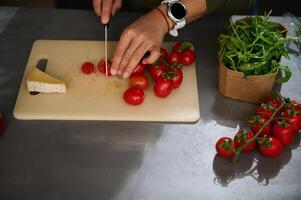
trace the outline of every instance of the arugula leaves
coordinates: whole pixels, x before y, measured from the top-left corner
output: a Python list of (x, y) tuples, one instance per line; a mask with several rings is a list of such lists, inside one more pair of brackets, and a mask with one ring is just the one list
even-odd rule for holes
[(282, 55), (290, 60), (285, 44), (289, 40), (285, 38), (286, 32), (287, 30), (269, 20), (271, 12), (263, 16), (259, 16), (249, 17), (239, 20), (234, 23), (230, 20), (229, 34), (221, 34), (218, 39), (220, 46), (220, 50), (219, 54), (220, 60), (224, 62), (225, 66), (231, 69), (242, 72), (245, 76), (254, 75), (262, 75), (275, 73), (279, 70), (283, 71), (285, 76), (277, 80), (277, 82), (286, 82), (291, 78), (291, 73), (288, 67), (280, 65), (280, 59)]

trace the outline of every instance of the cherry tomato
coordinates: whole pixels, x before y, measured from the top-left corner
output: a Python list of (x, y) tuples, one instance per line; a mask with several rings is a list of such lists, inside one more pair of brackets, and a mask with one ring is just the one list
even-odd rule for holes
[(174, 52), (181, 53), (183, 50), (188, 49), (192, 49), (192, 44), (188, 42), (179, 42), (175, 43), (172, 49), (173, 54)]
[(283, 146), (279, 140), (280, 139), (278, 139), (274, 137), (268, 136), (270, 137), (265, 137), (263, 140), (259, 141), (259, 147), (260, 151), (264, 156), (271, 157), (275, 157), (280, 156), (283, 150)]
[[(105, 60), (103, 59), (101, 59), (98, 64), (98, 71), (104, 74), (106, 74), (106, 67)], [(112, 75), (110, 71), (111, 66), (112, 64), (111, 60), (108, 60), (108, 64), (107, 62), (108, 68), (108, 76), (111, 76)]]
[(292, 125), (286, 121), (289, 121), (287, 120), (277, 120), (273, 127), (272, 133), (274, 137), (276, 137), (281, 142), (283, 146), (286, 146), (290, 144), (293, 140), (294, 133), (294, 129)]
[(161, 63), (157, 66), (152, 65), (150, 67), (149, 65), (149, 70), (151, 75), (153, 79), (153, 80), (157, 81), (161, 76), (163, 73), (164, 72), (165, 72), (169, 69)]
[(172, 65), (176, 62), (179, 63), (181, 63), (182, 59), (181, 61), (182, 58), (180, 53), (174, 52), (169, 56), (168, 61), (168, 62), (171, 66)]
[(289, 102), (288, 108), (290, 109), (297, 110), (301, 110), (301, 104), (297, 101), (293, 100)]
[(194, 63), (196, 59), (196, 54), (193, 50), (187, 49), (185, 49), (185, 51), (184, 49), (180, 55), (181, 57), (181, 63), (186, 66), (190, 65)]
[(168, 60), (169, 57), (168, 52), (166, 49), (162, 48), (160, 49), (161, 57), (164, 58), (166, 60)]
[(94, 64), (90, 62), (86, 62), (82, 64), (81, 69), (82, 72), (88, 75), (94, 72)]
[(138, 88), (130, 88), (126, 90), (123, 95), (123, 98), (125, 102), (131, 105), (139, 105), (143, 103), (144, 99), (144, 94), (143, 90), (142, 90)]
[(172, 83), (172, 88), (174, 89), (178, 88), (181, 84), (183, 80), (183, 71), (181, 69), (175, 68), (174, 70), (175, 74), (171, 80), (172, 80), (173, 84)]
[(0, 137), (4, 134), (5, 130), (5, 126), (3, 117), (1, 113), (0, 114)]
[(299, 131), (301, 128), (301, 113), (298, 112), (300, 111), (292, 110), (288, 109), (290, 110), (286, 110), (282, 115), (282, 117), (284, 117), (289, 120), (289, 121), (293, 128), (295, 133)]
[(262, 103), (259, 108), (258, 107), (257, 113), (259, 113), (264, 117), (268, 119), (271, 118), (271, 117), (273, 114), (275, 110), (275, 106), (274, 108), (273, 104), (267, 103)]
[(228, 158), (230, 158), (234, 156), (235, 148), (234, 149), (234, 144), (231, 138), (227, 137), (223, 137), (221, 138), (217, 141), (215, 146), (216, 150), (217, 153), (222, 156)]
[[(244, 146), (247, 141), (248, 140), (249, 140), (254, 137), (254, 134), (252, 132), (248, 132), (244, 130), (241, 130), (235, 135), (234, 140), (234, 146), (236, 150), (239, 147)], [(251, 151), (256, 146), (256, 142), (254, 141), (252, 142), (243, 149), (243, 153), (244, 151), (245, 153)]]
[(276, 109), (280, 106), (283, 101), (283, 99), (281, 95), (277, 93), (273, 93), (273, 94), (269, 96), (264, 99), (264, 102), (272, 104)]
[[(265, 118), (262, 115), (258, 114), (257, 115), (251, 116), (248, 121), (251, 130), (256, 136), (256, 134), (263, 125), (264, 124), (269, 120)], [(272, 127), (270, 122), (267, 126), (265, 126), (260, 134), (261, 137), (265, 136), (270, 134)]]
[(131, 76), (140, 75), (142, 75), (144, 73), (145, 69), (145, 65), (143, 63), (139, 63), (134, 69), (132, 73), (131, 72)]
[(147, 88), (148, 84), (148, 80), (146, 76), (144, 75), (134, 75), (136, 76), (132, 76), (130, 79), (129, 83), (130, 87), (135, 87), (143, 90)]
[(177, 42), (177, 44), (176, 42), (172, 48), (172, 52), (175, 52), (180, 53), (180, 50), (179, 50), (181, 46), (181, 42)]
[(172, 90), (172, 86), (173, 82), (170, 80), (162, 77), (160, 78), (155, 82), (154, 89), (154, 93), (159, 97), (164, 98), (168, 96), (171, 92)]

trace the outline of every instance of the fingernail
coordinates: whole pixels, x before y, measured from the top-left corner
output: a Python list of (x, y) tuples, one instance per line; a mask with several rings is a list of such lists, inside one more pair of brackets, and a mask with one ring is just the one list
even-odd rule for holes
[(107, 24), (109, 22), (109, 18), (105, 16), (102, 18), (102, 20), (103, 24)]
[(128, 72), (124, 72), (122, 77), (125, 79), (127, 79), (129, 77), (129, 73)]
[(110, 69), (112, 75), (116, 75), (117, 74), (117, 70), (113, 68)]
[(122, 76), (120, 75), (122, 75), (122, 71), (120, 69), (118, 72), (118, 75)]

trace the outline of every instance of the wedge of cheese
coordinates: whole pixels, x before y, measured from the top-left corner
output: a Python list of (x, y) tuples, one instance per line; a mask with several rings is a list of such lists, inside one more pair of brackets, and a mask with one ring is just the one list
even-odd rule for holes
[(27, 79), (27, 83), (28, 91), (31, 92), (50, 93), (65, 93), (67, 92), (67, 88), (65, 83), (62, 81), (42, 71), (35, 67), (35, 68), (32, 69), (28, 75)]

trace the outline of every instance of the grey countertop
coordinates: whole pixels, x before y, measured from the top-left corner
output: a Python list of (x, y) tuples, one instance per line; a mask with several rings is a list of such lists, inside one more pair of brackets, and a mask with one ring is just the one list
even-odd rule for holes
[[(211, 15), (187, 26), (180, 34), (179, 38), (166, 37), (166, 41), (187, 40), (194, 44), (197, 52), (197, 72), (201, 120), (195, 124), (174, 124), (152, 123), (117, 122), (75, 121), (19, 121), (13, 118), (12, 113), (23, 73), (33, 41), (37, 39), (66, 39), (99, 40), (103, 39), (103, 28), (92, 12), (76, 10), (50, 10), (0, 7), (0, 110), (4, 114), (7, 127), (6, 133), (0, 140), (0, 199), (6, 200), (22, 199), (65, 200), (90, 199), (146, 200), (159, 199), (168, 200), (183, 199), (187, 200), (194, 199), (262, 199), (285, 200), (301, 199), (301, 161), (300, 134), (296, 136), (293, 145), (286, 149), (281, 157), (274, 159), (265, 158), (256, 151), (241, 157), (237, 165), (232, 165), (229, 161), (216, 156), (214, 146), (217, 139), (222, 136), (233, 136), (238, 129), (246, 125), (244, 120), (256, 110), (254, 105), (228, 99), (218, 94), (217, 85), (218, 66), (217, 61), (217, 35), (225, 30), (226, 23), (230, 16), (222, 15)], [(292, 61), (283, 60), (291, 67), (293, 74), (292, 80), (281, 87), (282, 94), (301, 101), (301, 68), (294, 55)], [(143, 13), (134, 13), (120, 12), (112, 19), (109, 40), (118, 40), (120, 34), (126, 25)]]

